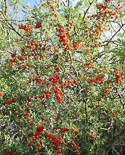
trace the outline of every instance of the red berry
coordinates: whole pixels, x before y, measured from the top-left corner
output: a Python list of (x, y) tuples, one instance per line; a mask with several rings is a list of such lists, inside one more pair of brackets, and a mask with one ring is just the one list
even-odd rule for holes
[(29, 125), (33, 125), (33, 122), (30, 122)]
[(12, 151), (10, 150), (8, 151), (9, 155), (13, 154), (12, 153)]
[(91, 135), (91, 138), (93, 139), (97, 138), (93, 135)]
[(40, 150), (41, 150), (41, 146), (38, 146), (37, 149)]
[(72, 139), (75, 139), (74, 135), (73, 137), (72, 135)]
[(58, 150), (58, 153), (61, 153), (61, 150)]
[(22, 114), (24, 111), (22, 108), (21, 110)]

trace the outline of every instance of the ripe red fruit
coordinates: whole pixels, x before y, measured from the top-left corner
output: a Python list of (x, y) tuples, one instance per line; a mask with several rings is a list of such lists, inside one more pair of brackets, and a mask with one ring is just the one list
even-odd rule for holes
[(27, 121), (31, 120), (29, 119), (31, 118), (27, 118)]
[(105, 2), (110, 2), (110, 0), (105, 0)]
[(43, 105), (44, 101), (44, 100), (42, 100), (41, 102)]
[(61, 150), (58, 150), (58, 153), (61, 153)]
[(37, 149), (40, 150), (41, 150), (41, 146), (38, 146)]
[(80, 77), (79, 79), (78, 77), (78, 81), (81, 81)]
[(73, 137), (72, 135), (72, 139), (75, 139), (74, 135)]
[(9, 155), (13, 154), (12, 153), (12, 151), (10, 150), (8, 151)]
[(14, 53), (12, 54), (11, 55), (12, 58), (16, 56), (16, 53)]
[(58, 136), (61, 136), (61, 133), (58, 133)]
[(30, 122), (29, 125), (33, 125), (33, 122)]
[(110, 83), (108, 80), (107, 84), (109, 85)]
[(39, 144), (41, 143), (37, 142), (37, 146), (41, 145)]
[(64, 147), (66, 144), (67, 143), (63, 143)]
[(91, 138), (93, 139), (97, 138), (93, 135), (91, 135)]
[(32, 139), (33, 141), (37, 139), (33, 136)]
[(33, 132), (30, 132), (29, 135), (33, 135)]
[(49, 107), (49, 111), (50, 110), (53, 108)]
[(3, 96), (3, 93), (0, 92), (0, 96)]
[(22, 114), (24, 111), (22, 108), (21, 110)]

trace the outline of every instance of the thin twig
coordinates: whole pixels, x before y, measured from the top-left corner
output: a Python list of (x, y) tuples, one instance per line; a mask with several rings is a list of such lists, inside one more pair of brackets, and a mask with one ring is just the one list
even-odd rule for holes
[(116, 35), (122, 28), (125, 24), (122, 24), (121, 26), (115, 33), (109, 40), (106, 45), (107, 46), (108, 46), (110, 42)]

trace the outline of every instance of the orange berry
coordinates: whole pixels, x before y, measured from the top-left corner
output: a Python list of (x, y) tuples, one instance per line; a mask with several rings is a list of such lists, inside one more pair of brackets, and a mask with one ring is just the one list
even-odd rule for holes
[(115, 113), (118, 114), (117, 110)]
[(20, 124), (22, 121), (20, 118), (19, 120)]
[(56, 118), (57, 116), (55, 113), (54, 117)]

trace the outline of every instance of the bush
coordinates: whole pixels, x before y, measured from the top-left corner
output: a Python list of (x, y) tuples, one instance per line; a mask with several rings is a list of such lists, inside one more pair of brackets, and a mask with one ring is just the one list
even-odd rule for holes
[[(92, 1), (80, 1), (75, 5), (69, 0), (67, 2), (55, 0), (49, 1), (45, 0), (31, 8), (25, 5), (20, 1), (6, 1), (1, 0), (0, 11), (0, 25), (1, 29), (0, 36), (0, 89), (0, 139), (1, 147), (0, 145), (1, 154), (18, 155), (62, 155), (84, 155), (106, 155), (110, 152), (113, 154), (120, 153), (125, 151), (122, 146), (125, 141), (125, 106), (124, 102), (125, 96), (124, 66), (125, 62), (125, 57), (124, 53), (125, 47), (124, 32), (124, 11), (122, 1), (114, 1), (106, 0), (102, 2)], [(19, 18), (20, 5), (23, 8), (21, 12), (23, 19)]]

